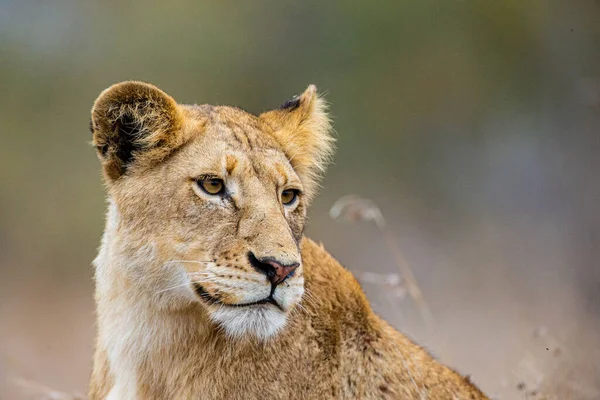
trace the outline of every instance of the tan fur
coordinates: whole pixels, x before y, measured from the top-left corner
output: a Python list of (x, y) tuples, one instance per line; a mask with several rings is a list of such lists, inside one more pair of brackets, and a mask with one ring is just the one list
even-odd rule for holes
[[(318, 180), (333, 152), (330, 122), (314, 86), (276, 110), (255, 116), (233, 107), (183, 106), (154, 86), (139, 82), (124, 82), (102, 92), (92, 111), (93, 140), (102, 163), (109, 197), (106, 229), (95, 265), (98, 338), (90, 390), (90, 399), (360, 399), (486, 399), (485, 395), (463, 377), (437, 361), (374, 314), (357, 281), (319, 245), (303, 237), (307, 206), (316, 193)], [(258, 258), (272, 259), (286, 265), (299, 264), (294, 274), (272, 291), (272, 286), (251, 260), (249, 251)], [(209, 196), (198, 187), (197, 179), (207, 176), (223, 180), (228, 191), (222, 196)], [(289, 188), (301, 191), (295, 204), (282, 205), (280, 194)], [(234, 306), (263, 300), (271, 294), (277, 304)]]

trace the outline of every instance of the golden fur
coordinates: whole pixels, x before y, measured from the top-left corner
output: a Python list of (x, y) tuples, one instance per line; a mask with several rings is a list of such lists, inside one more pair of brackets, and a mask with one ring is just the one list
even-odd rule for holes
[[(124, 82), (106, 89), (95, 102), (92, 112), (93, 141), (102, 164), (109, 198), (106, 228), (95, 264), (98, 337), (90, 390), (90, 399), (356, 399), (487, 399), (470, 381), (439, 362), (374, 314), (356, 279), (321, 247), (303, 236), (307, 207), (317, 190), (319, 178), (332, 154), (333, 140), (325, 106), (313, 86), (278, 109), (255, 116), (236, 108), (180, 105), (156, 87), (142, 82)], [(262, 269), (272, 261), (284, 266), (299, 266), (283, 283), (271, 284)], [(211, 196), (197, 184), (206, 179), (222, 179), (227, 191)], [(283, 205), (281, 192), (294, 189), (299, 193), (295, 202)]]

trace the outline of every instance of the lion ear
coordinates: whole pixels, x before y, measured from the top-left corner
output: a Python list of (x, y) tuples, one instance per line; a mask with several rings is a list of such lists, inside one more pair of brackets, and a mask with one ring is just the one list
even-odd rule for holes
[(93, 144), (96, 148), (103, 167), (106, 178), (109, 182), (115, 181), (135, 167), (147, 166), (161, 161), (183, 142), (181, 130), (183, 119), (178, 106), (174, 99), (153, 85), (141, 82), (129, 81), (116, 84), (103, 91), (93, 105), (90, 126), (93, 136)]
[(305, 192), (309, 199), (315, 195), (322, 175), (330, 162), (334, 151), (334, 139), (325, 101), (319, 96), (315, 85), (311, 85), (300, 95), (294, 97), (283, 104), (280, 108), (263, 113), (259, 117), (270, 125), (274, 130), (273, 134), (283, 149), (292, 166), (302, 181)]

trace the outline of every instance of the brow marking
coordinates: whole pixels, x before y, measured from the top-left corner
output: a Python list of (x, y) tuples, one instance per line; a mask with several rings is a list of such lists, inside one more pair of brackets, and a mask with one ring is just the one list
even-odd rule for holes
[(275, 168), (279, 174), (280, 174), (283, 179), (283, 184), (282, 182), (281, 186), (287, 186), (289, 179), (285, 169), (281, 163), (277, 162), (276, 164), (275, 162)]
[(230, 154), (227, 154), (225, 160), (225, 168), (226, 172), (228, 175), (232, 175), (232, 173), (236, 167), (238, 163), (238, 161), (236, 157)]

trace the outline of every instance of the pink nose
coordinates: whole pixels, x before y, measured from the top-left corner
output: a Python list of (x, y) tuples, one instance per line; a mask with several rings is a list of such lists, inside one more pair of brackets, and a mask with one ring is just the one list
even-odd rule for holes
[(273, 285), (277, 285), (281, 283), (291, 276), (295, 270), (299, 265), (299, 263), (283, 264), (277, 261), (272, 257), (265, 257), (259, 260), (252, 252), (248, 252), (248, 257), (250, 264), (259, 272), (265, 275)]
[(300, 264), (296, 263), (289, 265), (283, 265), (275, 261), (268, 261), (267, 264), (271, 265), (275, 270), (272, 276), (267, 275), (272, 284), (277, 285), (281, 283), (289, 277), (292, 273)]

